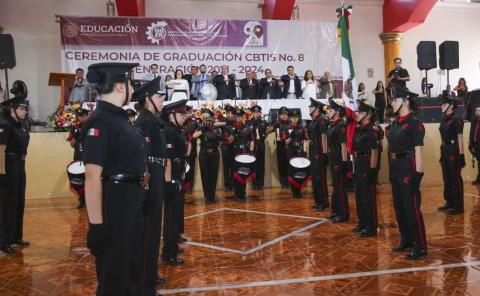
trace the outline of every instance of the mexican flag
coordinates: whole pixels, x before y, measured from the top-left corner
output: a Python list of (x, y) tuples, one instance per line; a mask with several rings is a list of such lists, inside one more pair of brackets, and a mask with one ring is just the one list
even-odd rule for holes
[(343, 87), (342, 98), (344, 101), (347, 113), (347, 145), (349, 153), (352, 153), (353, 137), (355, 129), (355, 116), (354, 112), (358, 109), (358, 105), (356, 100), (357, 96), (357, 83), (353, 63), (349, 38), (349, 17), (352, 11), (352, 6), (345, 7), (344, 3), (342, 1), (342, 6), (336, 10), (337, 16), (339, 19), (337, 27), (338, 38), (341, 43), (341, 47), (343, 80)]
[(96, 137), (100, 136), (100, 130), (95, 128), (90, 128), (87, 133), (88, 136), (92, 136)]

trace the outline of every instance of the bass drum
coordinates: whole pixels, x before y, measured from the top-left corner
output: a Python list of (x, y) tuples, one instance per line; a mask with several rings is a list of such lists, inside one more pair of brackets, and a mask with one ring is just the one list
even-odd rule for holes
[(293, 157), (289, 160), (288, 177), (289, 183), (296, 188), (300, 190), (310, 179), (310, 168), (311, 164), (310, 160), (304, 157)]
[(255, 156), (246, 153), (242, 153), (235, 156), (234, 161), (234, 180), (242, 184), (246, 184), (247, 181), (251, 178), (256, 178), (255, 168), (256, 160)]
[(71, 163), (67, 166), (67, 173), (70, 185), (70, 190), (79, 196), (85, 195), (84, 194), (85, 176), (85, 167), (82, 161), (76, 161)]

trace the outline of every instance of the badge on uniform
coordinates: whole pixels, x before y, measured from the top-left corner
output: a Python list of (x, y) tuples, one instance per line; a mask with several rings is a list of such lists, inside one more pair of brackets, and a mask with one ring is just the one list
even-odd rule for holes
[(0, 128), (0, 133), (3, 133), (4, 131), (4, 129), (2, 128)]
[(90, 128), (88, 131), (87, 135), (90, 136), (98, 137), (100, 134), (100, 130), (95, 128)]

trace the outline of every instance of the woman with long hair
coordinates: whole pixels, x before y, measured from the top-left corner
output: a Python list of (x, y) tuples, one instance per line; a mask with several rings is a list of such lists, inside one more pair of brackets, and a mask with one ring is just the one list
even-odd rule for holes
[(367, 98), (366, 93), (366, 88), (364, 83), (362, 82), (360, 82), (358, 86), (358, 90), (357, 91), (358, 95), (358, 99), (361, 100), (363, 100)]
[(385, 93), (385, 88), (382, 80), (378, 81), (376, 86), (374, 90), (372, 92), (375, 96), (375, 107), (378, 109), (377, 114), (377, 120), (380, 124), (384, 122), (384, 116), (386, 104)]
[(305, 99), (314, 98), (312, 99), (317, 99), (318, 88), (312, 71), (308, 69), (305, 73), (304, 78), (301, 82), (302, 96)]
[(170, 98), (170, 101), (173, 101), (188, 100), (190, 96), (189, 84), (187, 80), (183, 78), (184, 75), (182, 70), (178, 69), (175, 72), (174, 79), (166, 82), (166, 86), (172, 88), (173, 92)]
[(453, 90), (457, 92), (457, 96), (460, 97), (466, 97), (468, 91), (468, 87), (467, 87), (465, 78), (461, 77), (458, 82), (458, 84)]

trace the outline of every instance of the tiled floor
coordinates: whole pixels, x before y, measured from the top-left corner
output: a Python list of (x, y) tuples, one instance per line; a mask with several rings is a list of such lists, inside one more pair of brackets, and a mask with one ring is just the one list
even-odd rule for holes
[[(355, 221), (355, 208), (353, 194), (349, 197), (353, 217), (350, 224), (335, 225), (323, 219), (329, 211), (318, 213), (312, 210), (311, 192), (307, 189), (303, 199), (292, 199), (289, 190), (248, 191), (248, 202), (234, 202), (232, 196), (217, 192), (218, 204), (205, 206), (199, 192), (187, 198), (185, 229), (192, 242), (183, 245), (185, 252), (182, 257), (186, 262), (184, 266), (173, 267), (160, 264), (161, 274), (169, 283), (159, 291), (165, 294), (190, 295), (480, 295), (480, 193), (478, 187), (465, 185), (465, 215), (448, 216), (435, 210), (442, 202), (442, 187), (432, 184), (423, 186), (423, 207), (429, 245), (429, 256), (424, 260), (412, 262), (404, 260), (402, 255), (390, 252), (390, 248), (396, 244), (399, 238), (392, 206), (390, 187), (386, 185), (379, 186), (379, 237), (364, 239), (350, 233)], [(25, 220), (25, 238), (33, 245), (10, 256), (0, 255), (0, 295), (92, 295), (96, 284), (93, 261), (85, 248), (86, 213), (75, 209), (75, 200), (71, 199), (28, 200)]]

